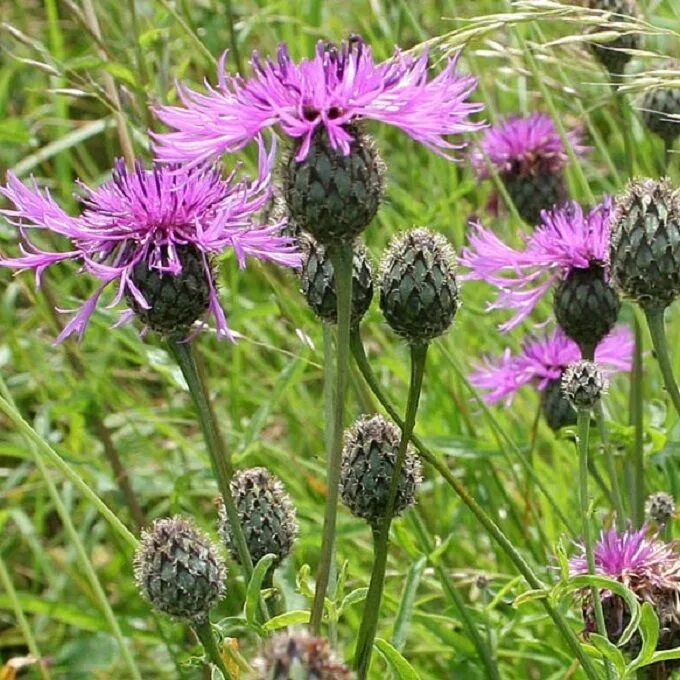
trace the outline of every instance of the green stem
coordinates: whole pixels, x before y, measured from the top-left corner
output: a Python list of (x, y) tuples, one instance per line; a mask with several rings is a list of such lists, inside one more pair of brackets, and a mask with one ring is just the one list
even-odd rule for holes
[[(329, 324), (323, 323), (324, 376), (323, 391), (324, 415), (324, 444), (326, 459), (326, 474), (328, 479), (331, 474), (331, 468), (333, 445), (333, 427), (334, 411), (333, 394), (335, 382), (335, 369), (333, 361), (333, 346), (332, 329)], [(337, 568), (334, 550), (331, 555), (331, 566), (329, 574), (329, 588), (335, 599), (335, 591), (337, 584)], [(334, 617), (328, 620), (328, 638), (332, 648), (337, 646), (337, 622)]]
[(382, 519), (374, 529), (375, 557), (369, 587), (365, 603), (363, 616), (357, 639), (355, 662), (360, 680), (367, 678), (377, 626), (383, 590), (389, 544), (389, 533), (398, 490), (409, 441), (413, 433), (421, 391), (428, 345), (424, 344), (411, 345), (411, 375), (405, 417), (403, 423), (400, 443), (392, 474), (385, 512)]
[(349, 375), (349, 352), (351, 317), (353, 251), (351, 243), (341, 243), (331, 247), (329, 252), (335, 272), (337, 300), (336, 386), (335, 393), (331, 458), (328, 462), (327, 495), (322, 538), (321, 555), (317, 572), (316, 587), (310, 621), (311, 627), (315, 634), (319, 634), (323, 617), (324, 606), (334, 555), (340, 470), (342, 455), (345, 399)]
[[(476, 501), (463, 483), (454, 476), (443, 461), (434, 454), (415, 433), (411, 433), (411, 440), (422, 458), (440, 474), (511, 561), (532, 589), (542, 589), (546, 587), (535, 574), (531, 568), (500, 528)], [(352, 338), (352, 348), (354, 359), (368, 386), (391, 418), (403, 429), (404, 423), (396, 409), (384, 393), (368, 362), (359, 333), (355, 332)], [(573, 654), (578, 658), (589, 680), (600, 680), (597, 672), (563, 615), (545, 598), (541, 598), (541, 603), (561, 633)]]
[(630, 496), (631, 512), (635, 526), (640, 528), (644, 520), (644, 412), (643, 355), (643, 342), (641, 325), (638, 315), (634, 314), (634, 325), (635, 341), (633, 361), (630, 379), (629, 414), (629, 422), (634, 428), (634, 443), (632, 456), (627, 456), (626, 463), (626, 480)]
[(194, 629), (210, 660), (219, 670), (223, 675), (225, 680), (232, 680), (233, 676), (226, 667), (224, 660), (221, 655), (214, 637), (210, 621), (207, 619), (202, 623), (194, 625)]
[(7, 594), (14, 610), (18, 625), (22, 632), (29, 651), (36, 661), (40, 675), (43, 680), (50, 680), (50, 676), (46, 662), (39, 649), (23, 610), (5, 563), (0, 554), (0, 583)]
[[(589, 574), (595, 575), (595, 564), (589, 514), (588, 481), (588, 459), (590, 419), (591, 415), (589, 409), (579, 409), (577, 416), (579, 456), (579, 488), (580, 508), (582, 523), (582, 529)], [(591, 592), (598, 632), (608, 639), (601, 600), (598, 588), (592, 586)], [(611, 679), (611, 669), (608, 662), (605, 662), (606, 676)]]
[[(676, 411), (680, 417), (680, 392), (673, 373), (667, 342), (664, 324), (664, 314), (665, 308), (653, 307), (655, 308), (648, 307), (644, 309), (658, 363), (661, 371), (666, 390), (669, 394), (674, 405)], [(636, 474), (642, 471), (636, 468)]]
[[(233, 467), (229, 456), (212, 407), (207, 386), (198, 369), (191, 342), (182, 342), (175, 339), (168, 339), (167, 343), (170, 353), (174, 357), (184, 376), (194, 403), (210, 459), (212, 468), (224, 506), (234, 539), (236, 549), (247, 585), (253, 573), (253, 564), (230, 486), (233, 475)], [(261, 601), (260, 605), (265, 619), (269, 618), (265, 602)]]

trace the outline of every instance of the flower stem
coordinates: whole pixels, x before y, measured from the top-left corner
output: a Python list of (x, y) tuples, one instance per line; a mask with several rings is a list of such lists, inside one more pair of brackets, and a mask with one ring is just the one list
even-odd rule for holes
[[(324, 444), (327, 466), (326, 473), (329, 478), (331, 473), (332, 454), (334, 442), (333, 435), (334, 406), (333, 399), (335, 380), (335, 368), (333, 360), (333, 346), (332, 329), (329, 324), (323, 324), (324, 375), (323, 393), (324, 409)], [(328, 588), (334, 593), (337, 583), (335, 550), (331, 554), (331, 565), (329, 573), (329, 583)], [(328, 622), (328, 638), (332, 648), (337, 646), (337, 621), (332, 616)]]
[(375, 554), (371, 578), (364, 608), (364, 613), (358, 635), (356, 649), (355, 662), (360, 680), (367, 678), (377, 626), (384, 583), (389, 541), (389, 533), (403, 465), (405, 460), (408, 444), (414, 428), (421, 391), (428, 345), (424, 344), (411, 345), (411, 375), (405, 417), (403, 422), (400, 444), (392, 473), (385, 513), (382, 519), (374, 530)]
[(194, 630), (211, 662), (217, 667), (224, 677), (225, 680), (232, 680), (233, 676), (229, 671), (220, 653), (212, 631), (210, 621), (207, 619), (202, 623), (194, 625)]
[(330, 460), (328, 461), (327, 496), (323, 529), (321, 553), (317, 574), (315, 592), (310, 621), (311, 627), (315, 634), (319, 634), (323, 617), (325, 599), (329, 581), (334, 552), (340, 469), (341, 465), (345, 399), (349, 375), (349, 351), (351, 316), (353, 251), (351, 243), (342, 243), (332, 246), (329, 251), (335, 274), (337, 298), (336, 386), (334, 398), (333, 436)]
[[(504, 552), (533, 589), (544, 589), (544, 585), (501, 529), (477, 502), (462, 482), (450, 472), (446, 464), (435, 455), (416, 434), (412, 433), (410, 438), (422, 458), (439, 473)], [(369, 387), (384, 409), (397, 425), (403, 429), (404, 423), (397, 411), (383, 391), (368, 362), (359, 332), (355, 331), (352, 336), (352, 351), (356, 364)], [(589, 680), (599, 680), (598, 673), (580, 644), (575, 634), (559, 610), (552, 605), (546, 597), (540, 600), (546, 611), (558, 628), (572, 652), (579, 660)]]
[[(589, 574), (595, 575), (595, 564), (589, 514), (588, 483), (588, 456), (590, 419), (591, 415), (589, 409), (578, 409), (577, 419), (579, 454), (579, 486), (580, 508), (582, 523), (582, 529)], [(606, 638), (607, 634), (599, 591), (594, 585), (591, 591), (598, 632)], [(607, 661), (605, 664), (607, 678), (611, 678), (611, 669)]]
[[(253, 565), (235, 503), (231, 491), (230, 485), (233, 474), (233, 468), (211, 404), (208, 389), (197, 367), (191, 343), (168, 339), (167, 344), (170, 352), (177, 362), (186, 381), (195, 406), (211, 462), (211, 466), (222, 498), (247, 586), (253, 572)], [(265, 602), (261, 601), (260, 606), (265, 619), (269, 618)]]
[(643, 363), (642, 351), (643, 349), (642, 328), (637, 314), (634, 314), (634, 321), (635, 341), (633, 363), (630, 379), (629, 417), (630, 423), (634, 428), (634, 444), (632, 455), (626, 462), (626, 477), (629, 489), (633, 521), (636, 527), (641, 527), (644, 520), (644, 421), (643, 406), (644, 402)]
[[(680, 392), (673, 373), (668, 347), (664, 324), (664, 308), (656, 307), (646, 307), (644, 310), (646, 317), (658, 363), (661, 371), (666, 390), (669, 394), (676, 410), (680, 417)], [(644, 491), (641, 485), (638, 494), (642, 492), (644, 495)], [(642, 471), (636, 468), (636, 474)], [(639, 460), (635, 462), (639, 465)]]

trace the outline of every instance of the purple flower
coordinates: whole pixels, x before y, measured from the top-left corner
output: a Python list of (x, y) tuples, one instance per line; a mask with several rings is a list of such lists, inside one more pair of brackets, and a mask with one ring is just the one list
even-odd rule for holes
[(456, 70), (457, 56), (436, 76), (428, 80), (428, 52), (415, 57), (396, 50), (393, 57), (384, 63), (375, 64), (370, 47), (357, 37), (338, 46), (319, 42), (314, 58), (293, 62), (285, 44), (279, 46), (277, 60), (262, 60), (254, 52), (251, 63), (255, 74), (249, 80), (225, 71), (225, 53), (218, 66), (218, 88), (207, 85), (208, 93), (203, 94), (180, 85), (179, 94), (183, 107), (165, 106), (156, 110), (157, 116), (176, 132), (155, 135), (157, 157), (164, 161), (197, 163), (242, 148), (266, 128), (278, 125), (287, 136), (299, 140), (296, 161), (302, 161), (307, 156), (313, 134), (323, 126), (333, 147), (348, 155), (353, 137), (347, 126), (355, 120), (370, 119), (394, 125), (436, 153), (449, 157), (449, 151), (463, 147), (447, 140), (446, 136), (478, 130), (483, 124), (470, 122), (469, 116), (481, 110), (483, 105), (466, 101), (477, 85), (477, 78), (460, 75)]
[[(526, 384), (532, 383), (542, 392), (551, 381), (558, 380), (567, 366), (581, 358), (581, 352), (577, 344), (566, 336), (560, 327), (556, 327), (552, 334), (547, 334), (542, 338), (531, 337), (524, 343), (520, 354), (512, 354), (508, 348), (499, 360), (487, 359), (470, 375), (470, 382), (478, 389), (485, 390), (484, 399), (487, 403), (494, 403), (503, 400), (509, 405), (517, 391)], [(628, 371), (631, 367), (634, 342), (632, 334), (627, 327), (621, 326), (614, 329), (599, 345), (596, 350), (595, 358), (605, 371)]]
[[(477, 149), (472, 155), (472, 162), (480, 178), (490, 177), (488, 162), (492, 163), (501, 175), (507, 174), (529, 176), (556, 174), (560, 172), (569, 160), (567, 152), (551, 117), (543, 113), (535, 113), (525, 117), (515, 116), (502, 120), (498, 125), (488, 128), (481, 143), (481, 149)], [(589, 149), (582, 144), (582, 133), (580, 128), (567, 132), (568, 140), (577, 155), (584, 155)]]
[[(110, 180), (95, 190), (81, 184), (83, 212), (77, 217), (70, 216), (59, 207), (47, 190), (39, 190), (34, 180), (30, 188), (9, 172), (7, 183), (0, 191), (14, 206), (0, 212), (19, 228), (24, 240), (19, 258), (0, 258), (0, 265), (19, 270), (34, 269), (38, 285), (45, 268), (62, 261), (74, 260), (101, 282), (94, 293), (81, 307), (59, 336), (57, 343), (75, 333), (80, 339), (104, 291), (111, 283), (116, 287), (111, 307), (125, 297), (144, 310), (150, 306), (135, 282), (133, 274), (138, 263), (167, 275), (178, 276), (183, 270), (178, 251), (191, 246), (200, 258), (209, 288), (209, 311), (215, 320), (218, 336), (233, 339), (218, 299), (209, 260), (226, 249), (232, 247), (242, 268), (247, 256), (296, 267), (301, 261), (291, 241), (279, 234), (282, 225), (260, 226), (252, 218), (270, 199), (270, 179), (275, 147), (267, 154), (260, 140), (259, 176), (253, 182), (237, 181), (234, 172), (225, 180), (215, 168), (197, 167), (190, 169), (157, 165), (146, 171), (141, 163), (129, 171), (122, 160), (117, 161)], [(44, 251), (29, 235), (30, 230), (44, 230), (69, 238), (71, 249), (60, 252)], [(129, 320), (134, 313), (130, 309), (121, 316), (119, 324)]]
[(521, 323), (556, 282), (566, 277), (572, 269), (587, 269), (594, 264), (607, 265), (612, 201), (607, 198), (585, 215), (581, 206), (574, 202), (541, 213), (542, 224), (531, 235), (521, 234), (526, 246), (522, 249), (515, 249), (505, 243), (492, 232), (478, 223), (474, 225), (469, 240), (469, 246), (463, 249), (459, 262), (472, 270), (461, 278), (470, 280), (483, 280), (499, 289), (496, 300), (489, 305), (489, 309), (515, 309), (514, 316), (499, 327), (504, 331), (510, 330)]
[[(651, 599), (657, 590), (674, 590), (680, 596), (680, 555), (674, 545), (659, 540), (656, 535), (648, 536), (648, 527), (644, 526), (636, 532), (630, 528), (620, 533), (614, 528), (602, 531), (594, 549), (595, 573), (617, 580), (633, 591), (641, 599)], [(580, 554), (569, 561), (570, 574), (575, 575), (589, 573), (584, 547), (580, 545)], [(611, 595), (610, 591), (602, 591), (603, 596)]]

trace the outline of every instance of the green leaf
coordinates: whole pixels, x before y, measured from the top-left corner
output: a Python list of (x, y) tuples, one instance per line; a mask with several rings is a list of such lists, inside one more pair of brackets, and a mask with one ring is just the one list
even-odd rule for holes
[(677, 647), (670, 650), (659, 651), (654, 653), (650, 659), (648, 665), (661, 662), (677, 660), (680, 660), (680, 647)]
[(512, 603), (513, 608), (517, 608), (529, 602), (541, 599), (545, 599), (549, 595), (549, 591), (542, 589), (534, 589), (526, 591), (515, 598)]
[(611, 642), (606, 637), (592, 632), (589, 636), (590, 642), (601, 655), (612, 663), (621, 677), (625, 673), (626, 661), (621, 651)]
[(293, 610), (283, 614), (273, 617), (262, 626), (262, 629), (266, 632), (272, 632), (292, 625), (307, 624), (310, 619), (310, 612), (307, 610)]
[(405, 643), (412, 618), (412, 614), (416, 593), (427, 562), (426, 557), (422, 557), (413, 564), (409, 570), (395, 621), (392, 642), (396, 649), (401, 651)]
[(397, 677), (401, 680), (419, 680), (419, 676), (409, 662), (403, 657), (399, 651), (387, 641), (381, 638), (376, 638), (374, 646), (392, 669)]
[(648, 665), (655, 652), (657, 646), (659, 635), (659, 621), (654, 609), (650, 603), (644, 602), (641, 608), (641, 617), (639, 629), (642, 637), (642, 647), (639, 654), (633, 661), (629, 667), (629, 672)]
[(263, 582), (269, 570), (276, 559), (276, 555), (270, 553), (265, 555), (260, 559), (255, 567), (249, 583), (247, 589), (245, 607), (245, 618), (249, 624), (256, 624), (256, 615)]

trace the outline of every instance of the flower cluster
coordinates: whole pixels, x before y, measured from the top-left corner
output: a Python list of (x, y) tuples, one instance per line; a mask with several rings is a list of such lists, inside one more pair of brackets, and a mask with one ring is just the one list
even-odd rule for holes
[(456, 57), (433, 79), (428, 78), (428, 53), (414, 56), (396, 50), (391, 60), (376, 64), (370, 47), (357, 36), (337, 46), (319, 41), (314, 58), (294, 62), (285, 44), (280, 45), (276, 60), (262, 60), (256, 52), (252, 58), (253, 78), (247, 79), (227, 73), (225, 53), (218, 66), (218, 88), (209, 87), (206, 95), (183, 86), (178, 89), (182, 106), (165, 106), (156, 110), (157, 117), (175, 131), (155, 136), (157, 156), (164, 161), (197, 163), (242, 148), (266, 128), (277, 124), (285, 135), (299, 141), (295, 159), (300, 162), (307, 157), (314, 132), (324, 128), (332, 147), (348, 155), (353, 137), (348, 126), (357, 120), (373, 120), (395, 126), (436, 153), (446, 156), (459, 147), (445, 137), (478, 130), (483, 125), (469, 121), (469, 116), (481, 110), (483, 105), (467, 101), (477, 85), (476, 78), (458, 74)]

